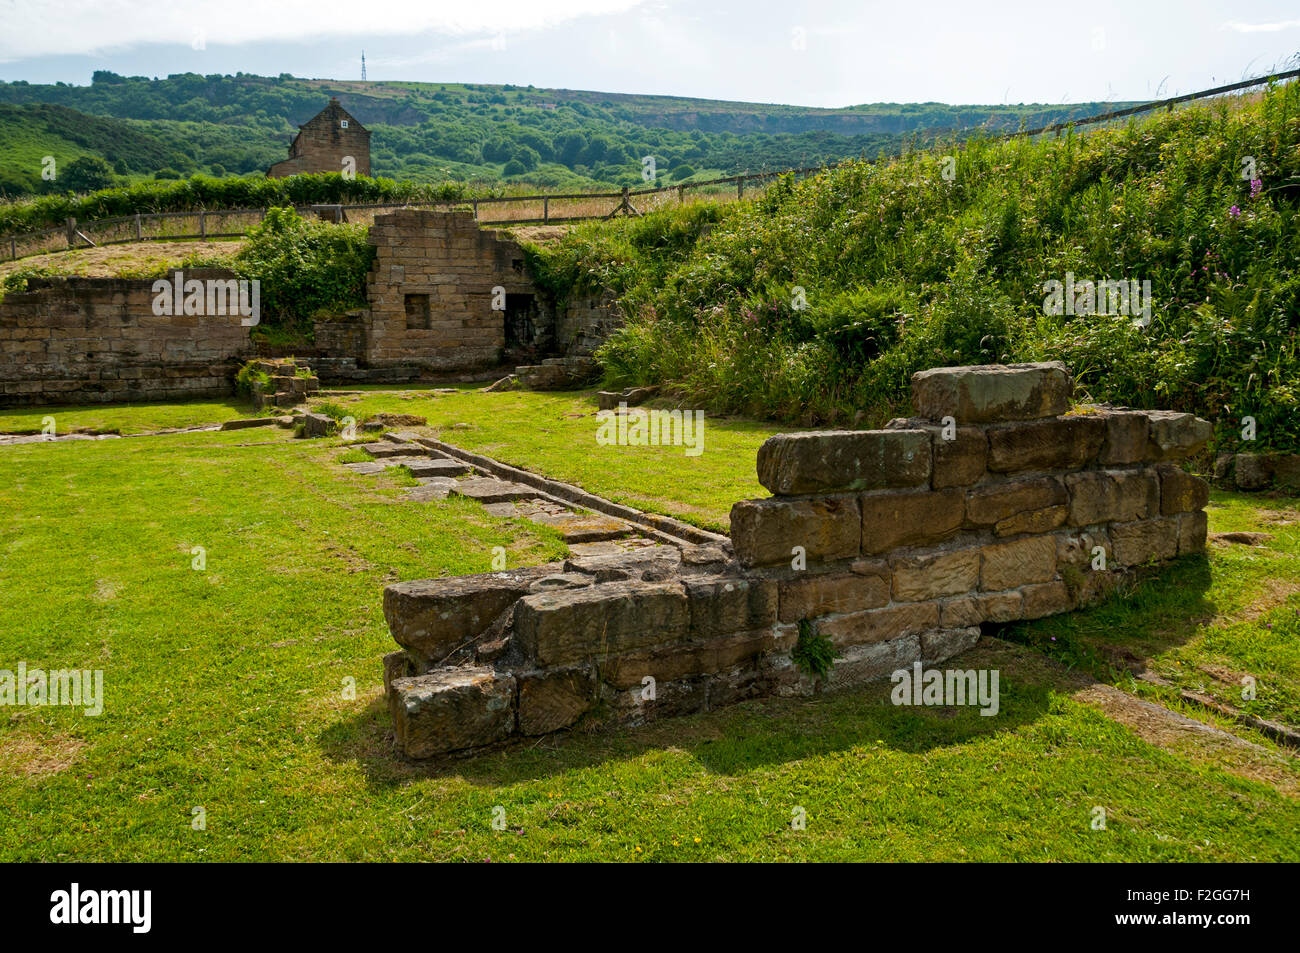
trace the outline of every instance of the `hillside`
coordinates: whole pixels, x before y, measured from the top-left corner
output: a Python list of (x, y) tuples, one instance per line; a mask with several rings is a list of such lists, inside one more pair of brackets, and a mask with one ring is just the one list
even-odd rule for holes
[[(89, 86), (0, 83), (0, 104), (15, 106), (54, 105), (117, 123), (125, 138), (155, 141), (150, 161), (141, 164), (104, 136), (84, 148), (116, 165), (123, 161), (129, 178), (147, 175), (257, 173), (282, 156), (298, 125), (313, 116), (331, 94), (372, 131), (372, 173), (397, 180), (524, 181), (544, 186), (642, 184), (642, 156), (655, 155), (658, 171), (675, 181), (704, 173), (730, 173), (815, 165), (844, 158), (897, 151), (907, 139), (986, 124), (998, 129), (1093, 114), (1115, 104), (964, 106), (936, 104), (873, 104), (834, 109), (496, 85), (409, 83), (369, 83), (277, 77), (180, 74), (157, 80), (98, 71)], [(23, 162), (32, 150), (64, 148), (57, 134), (36, 122), (17, 131), (0, 131), (0, 151), (9, 150), (15, 137), (24, 141)], [(8, 195), (41, 188), (25, 173), (0, 180)]]
[[(695, 406), (811, 424), (877, 424), (906, 411), (909, 375), (930, 366), (1062, 359), (1098, 401), (1193, 411), (1218, 423), (1220, 448), (1234, 445), (1245, 415), (1256, 417), (1259, 441), (1244, 449), (1300, 449), (1300, 86), (1292, 82), (1258, 96), (1231, 98), (1079, 135), (1036, 141), (971, 140), (946, 164), (944, 154), (918, 151), (892, 163), (848, 162), (803, 183), (780, 182), (758, 199), (721, 206), (687, 206), (632, 220), (580, 227), (559, 244), (535, 251), (536, 264), (556, 298), (589, 284), (609, 286), (622, 297), (630, 323), (601, 350), (611, 383), (669, 383)], [(1124, 314), (1106, 293), (1090, 299), (1082, 282), (1135, 281), (1138, 293)], [(1052, 304), (1050, 281), (1077, 286), (1072, 308)]]

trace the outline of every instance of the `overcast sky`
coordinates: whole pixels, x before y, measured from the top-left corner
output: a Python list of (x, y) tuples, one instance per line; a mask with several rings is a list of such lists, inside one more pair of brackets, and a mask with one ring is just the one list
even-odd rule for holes
[(358, 79), (363, 48), (371, 80), (496, 83), (826, 106), (882, 101), (971, 103), (1064, 102), (1144, 99), (1216, 85), (1284, 66), (1300, 49), (1300, 2), (1099, 0), (1056, 6), (1049, 2), (816, 0), (728, 2), (724, 0), (303, 0), (0, 0), (0, 79), (85, 84), (96, 68), (146, 77), (191, 71)]

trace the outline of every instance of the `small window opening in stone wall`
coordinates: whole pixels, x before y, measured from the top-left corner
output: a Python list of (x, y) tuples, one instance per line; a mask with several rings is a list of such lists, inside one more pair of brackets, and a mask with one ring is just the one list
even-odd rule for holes
[(405, 294), (404, 300), (406, 319), (406, 329), (411, 330), (426, 330), (430, 328), (430, 303), (428, 294)]

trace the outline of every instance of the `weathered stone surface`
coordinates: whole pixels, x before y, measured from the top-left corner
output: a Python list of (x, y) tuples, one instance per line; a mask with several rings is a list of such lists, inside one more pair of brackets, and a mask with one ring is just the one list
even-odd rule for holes
[(1213, 471), (1214, 481), (1232, 482), (1234, 476), (1236, 455), (1231, 453), (1218, 453), (1215, 459)]
[(893, 577), (892, 594), (897, 602), (918, 602), (966, 592), (976, 588), (980, 574), (980, 550), (977, 546), (954, 551), (892, 560)]
[(315, 438), (328, 436), (333, 429), (334, 425), (334, 420), (327, 415), (315, 413), (304, 413), (296, 418), (298, 424), (302, 427), (301, 432), (304, 437)]
[(410, 758), (425, 758), (452, 751), (483, 746), (502, 740), (512, 734), (515, 724), (514, 700), (515, 680), (513, 676), (498, 674), (489, 667), (444, 668), (418, 677), (394, 679), (388, 697), (398, 744)]
[(1051, 536), (1033, 537), (985, 546), (982, 551), (982, 564), (980, 574), (980, 588), (985, 591), (1001, 591), (1020, 587), (1029, 584), (1048, 581), (1056, 574), (1056, 542)]
[(563, 729), (572, 725), (595, 704), (597, 696), (597, 681), (590, 667), (581, 666), (565, 669), (534, 672), (518, 675), (518, 731), (525, 735), (539, 735)]
[(920, 416), (936, 421), (951, 415), (959, 425), (999, 421), (1028, 420), (1058, 415), (1068, 411), (1073, 391), (1073, 381), (1064, 363), (1052, 362), (1042, 364), (996, 365), (938, 368), (918, 372), (912, 376), (913, 402)]
[(1206, 545), (1208, 525), (1207, 515), (1203, 510), (1181, 514), (1178, 518), (1178, 552), (1179, 556), (1204, 552)]
[(365, 426), (376, 425), (383, 427), (410, 426), (422, 427), (427, 426), (427, 418), (422, 416), (400, 413), (383, 412), (375, 414), (365, 421)]
[(874, 680), (888, 678), (894, 671), (910, 668), (921, 656), (920, 633), (915, 633), (881, 642), (874, 641), (847, 645), (836, 657), (826, 680), (827, 690), (839, 690)]
[(988, 469), (995, 472), (1007, 473), (1031, 470), (1062, 470), (1082, 467), (1097, 456), (1105, 435), (1106, 422), (1098, 416), (1076, 415), (994, 427), (988, 429), (989, 448)]
[(1147, 518), (1158, 511), (1160, 498), (1159, 483), (1154, 474), (1146, 470), (1100, 470), (1066, 475), (1065, 482), (1070, 494), (1070, 524), (1079, 527), (1115, 521), (1125, 522)]
[(596, 658), (683, 639), (689, 630), (690, 615), (684, 588), (680, 582), (643, 583), (639, 582), (610, 582), (585, 588), (533, 594), (521, 598), (516, 606), (514, 620), (515, 637), (528, 658), (540, 666), (566, 665), (588, 658)]
[(633, 527), (625, 521), (598, 514), (585, 514), (567, 513), (561, 514), (537, 513), (527, 516), (530, 521), (549, 526), (557, 530), (565, 541), (571, 543), (601, 541), (625, 538), (633, 533)]
[(1213, 425), (1191, 414), (1168, 411), (1153, 410), (1146, 412), (1150, 423), (1148, 450), (1149, 459), (1160, 461), (1174, 461), (1186, 458), (1202, 450), (1213, 436)]
[(1277, 487), (1288, 489), (1300, 489), (1300, 455), (1288, 454), (1277, 454), (1272, 457), (1273, 482)]
[(220, 426), (220, 431), (229, 431), (249, 428), (275, 425), (279, 418), (275, 417), (267, 417), (263, 418), (237, 418), (223, 422)]
[(690, 608), (692, 638), (708, 638), (761, 628), (772, 624), (777, 620), (778, 598), (778, 582), (774, 579), (732, 577), (719, 578), (686, 579), (685, 586)]
[(1105, 438), (1098, 455), (1098, 463), (1103, 466), (1111, 466), (1142, 463), (1147, 459), (1149, 428), (1149, 418), (1146, 412), (1107, 409), (1102, 413), (1106, 423)]
[(803, 546), (808, 562), (826, 562), (858, 556), (861, 533), (860, 509), (855, 497), (829, 497), (819, 499), (787, 499), (749, 500), (736, 503), (731, 510), (731, 534), (737, 557), (746, 566), (784, 564), (789, 565), (793, 557), (792, 547)]
[(647, 675), (658, 683), (723, 672), (770, 652), (787, 652), (795, 645), (797, 630), (793, 627), (769, 627), (762, 629), (703, 640), (678, 643), (671, 646), (624, 653), (604, 659), (599, 666), (602, 680), (616, 689), (628, 689), (642, 686)]
[(406, 466), (414, 477), (419, 478), (444, 477), (449, 478), (464, 475), (471, 472), (471, 468), (462, 462), (449, 459), (438, 459), (420, 458), (403, 460), (402, 465)]
[(1069, 499), (1064, 484), (1056, 477), (1018, 479), (975, 487), (967, 491), (966, 517), (969, 524), (978, 527), (994, 527), (997, 535), (1011, 535), (1021, 532), (1044, 532), (1061, 525), (1065, 517), (1065, 506)]
[(1236, 455), (1234, 471), (1234, 482), (1237, 488), (1243, 490), (1257, 490), (1264, 489), (1271, 485), (1273, 477), (1273, 470), (1269, 456), (1264, 454), (1241, 453)]
[(489, 478), (472, 478), (461, 481), (453, 490), (454, 494), (478, 500), (483, 503), (496, 503), (522, 499), (536, 498), (539, 492), (521, 484)]
[(1175, 558), (1178, 550), (1178, 519), (1174, 517), (1165, 517), (1125, 523), (1111, 524), (1110, 533), (1117, 565), (1123, 567), (1142, 565), (1151, 559), (1164, 560)]
[(1103, 529), (1096, 529), (1085, 532), (1075, 532), (1055, 536), (1058, 568), (1069, 566), (1082, 571), (1092, 569), (1096, 555), (1094, 551), (1099, 545), (1102, 549), (1108, 566), (1113, 560), (1113, 549), (1108, 533)]
[(954, 627), (920, 633), (921, 662), (925, 665), (933, 665), (938, 664), (975, 646), (980, 639), (981, 631), (977, 624), (963, 627)]
[[(886, 429), (923, 430), (930, 434), (932, 443), (932, 466), (931, 487), (936, 490), (954, 487), (965, 487), (977, 482), (985, 475), (988, 444), (984, 430), (979, 427), (956, 427), (950, 430), (922, 418), (894, 418), (886, 424)], [(951, 440), (944, 436), (951, 432)]]
[(757, 466), (759, 482), (776, 496), (899, 487), (928, 486), (931, 472), (930, 437), (923, 431), (895, 430), (869, 431), (817, 431), (776, 435), (765, 441), (758, 451)]
[(1165, 464), (1158, 467), (1160, 486), (1160, 513), (1167, 516), (1185, 512), (1200, 510), (1209, 502), (1209, 484), (1201, 478), (1189, 473), (1174, 465)]
[(826, 617), (813, 623), (815, 631), (829, 638), (837, 649), (860, 644), (882, 642), (938, 627), (939, 611), (937, 602), (895, 605), (851, 614)]
[(401, 443), (389, 441), (378, 441), (361, 445), (361, 449), (378, 459), (393, 457), (418, 457), (425, 455), (425, 449), (421, 445), (413, 443)]
[(998, 623), (1013, 621), (1022, 617), (1022, 597), (1019, 589), (1005, 592), (966, 595), (944, 600), (940, 604), (939, 626), (944, 629), (962, 628), (987, 622)]
[(416, 666), (407, 652), (399, 650), (383, 655), (383, 685), (386, 696), (391, 690), (391, 683), (399, 678), (413, 677), (419, 673)]
[(1023, 598), (1023, 619), (1035, 619), (1062, 612), (1069, 611), (1075, 607), (1068, 588), (1062, 580), (1024, 586), (1021, 591)]
[(481, 633), (518, 599), (528, 593), (532, 582), (556, 572), (554, 565), (439, 579), (416, 580), (389, 584), (384, 591), (384, 614), (395, 642), (435, 662)]
[(577, 572), (591, 574), (598, 583), (623, 580), (662, 581), (677, 577), (682, 565), (681, 552), (673, 545), (658, 545), (638, 549), (632, 552), (608, 555), (576, 557), (566, 560), (564, 566), (565, 572)]
[(780, 621), (786, 623), (828, 614), (854, 612), (885, 606), (890, 600), (890, 586), (887, 578), (875, 575), (863, 575), (850, 573), (805, 574), (780, 583)]
[(922, 545), (938, 542), (951, 536), (961, 528), (965, 514), (965, 494), (959, 488), (939, 491), (901, 491), (862, 495), (860, 499), (862, 530), (861, 551), (868, 555), (888, 552), (899, 547)]

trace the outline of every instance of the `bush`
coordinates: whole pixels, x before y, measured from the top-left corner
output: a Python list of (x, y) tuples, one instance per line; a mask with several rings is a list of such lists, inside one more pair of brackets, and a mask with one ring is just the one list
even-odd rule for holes
[(336, 314), (365, 305), (365, 280), (375, 251), (368, 243), (366, 227), (305, 220), (291, 208), (272, 208), (261, 223), (248, 231), (248, 240), (231, 265), (240, 277), (261, 281), (260, 303), (265, 323), (306, 332), (316, 314)]

